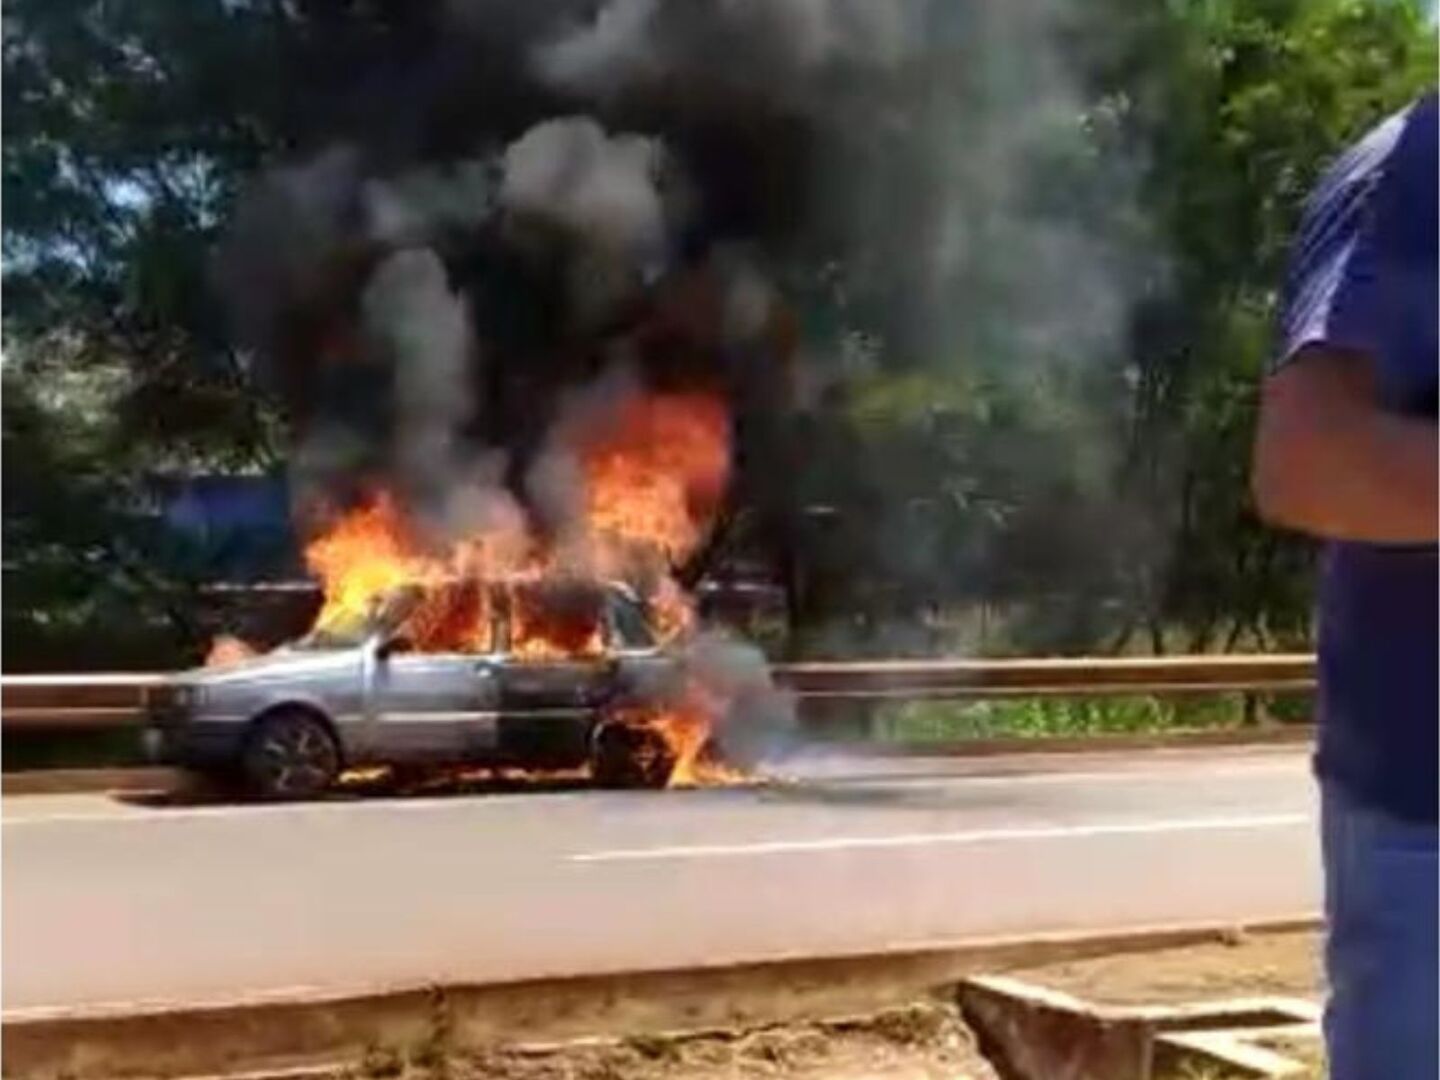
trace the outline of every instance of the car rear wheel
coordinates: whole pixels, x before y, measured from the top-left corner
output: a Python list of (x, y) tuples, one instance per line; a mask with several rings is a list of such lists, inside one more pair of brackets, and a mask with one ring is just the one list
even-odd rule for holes
[(340, 771), (340, 755), (335, 741), (324, 721), (302, 709), (281, 709), (267, 715), (258, 721), (246, 744), (242, 761), (242, 773), (248, 793), (259, 798), (277, 800), (313, 798), (332, 786)]
[(600, 726), (595, 735), (592, 756), (592, 777), (601, 787), (626, 789), (643, 788), (659, 789), (666, 786), (676, 763), (675, 755), (660, 732), (644, 725), (610, 722)]

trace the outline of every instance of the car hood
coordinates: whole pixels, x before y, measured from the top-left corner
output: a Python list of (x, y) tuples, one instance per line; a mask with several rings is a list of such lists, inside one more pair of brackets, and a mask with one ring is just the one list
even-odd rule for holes
[(277, 680), (292, 680), (325, 675), (339, 670), (352, 668), (361, 658), (363, 649), (359, 647), (331, 650), (296, 649), (288, 646), (232, 664), (193, 669), (182, 676), (180, 682), (209, 687)]

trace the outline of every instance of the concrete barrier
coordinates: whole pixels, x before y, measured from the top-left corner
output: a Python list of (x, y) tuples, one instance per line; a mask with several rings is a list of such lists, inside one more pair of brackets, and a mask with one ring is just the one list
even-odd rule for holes
[(449, 1047), (468, 1048), (518, 1042), (557, 1041), (622, 1033), (632, 1035), (738, 1027), (865, 1012), (911, 1001), (919, 993), (951, 985), (966, 976), (1117, 953), (1179, 947), (1215, 940), (1240, 929), (1251, 934), (1314, 928), (1315, 917), (1302, 915), (1240, 927), (1203, 925), (1134, 928), (1120, 932), (1048, 935), (956, 942), (930, 948), (820, 960), (799, 957), (775, 962), (654, 973), (609, 975), (476, 986), (378, 988), (342, 997), (303, 994), (245, 999), (220, 1006), (7, 1012), (2, 1016), (5, 1075), (17, 1078), (67, 1076), (72, 1078), (177, 1077), (355, 1061), (372, 1046), (406, 1047), (442, 1038)]
[(1318, 1029), (1319, 1007), (1307, 1001), (1278, 997), (1241, 998), (1167, 1005), (1099, 1005), (1006, 976), (982, 976), (965, 979), (956, 991), (962, 1013), (984, 1051), (1007, 1080), (1153, 1080), (1197, 1074), (1199, 1068), (1220, 1068), (1224, 1075), (1270, 1077), (1270, 1066), (1283, 1070), (1289, 1063), (1281, 1056), (1247, 1045), (1240, 1034), (1249, 1031), (1270, 1032)]

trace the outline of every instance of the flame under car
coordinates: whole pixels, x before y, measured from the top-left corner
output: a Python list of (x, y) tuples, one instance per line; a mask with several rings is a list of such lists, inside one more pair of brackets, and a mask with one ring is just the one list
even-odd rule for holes
[[(672, 651), (659, 645), (645, 605), (625, 587), (604, 582), (457, 583), (393, 591), (360, 617), (327, 625), (285, 647), (229, 666), (198, 669), (178, 677), (146, 731), (154, 759), (234, 783), (256, 799), (313, 798), (328, 789), (344, 769), (381, 765), (394, 767), (460, 765), (559, 769), (588, 766), (598, 784), (621, 787), (663, 787), (676, 767), (677, 752), (661, 727), (643, 720), (683, 694), (683, 666)], [(454, 635), (436, 628), (452, 619), (474, 627), (465, 651), (435, 650), (432, 641), (454, 641)]]

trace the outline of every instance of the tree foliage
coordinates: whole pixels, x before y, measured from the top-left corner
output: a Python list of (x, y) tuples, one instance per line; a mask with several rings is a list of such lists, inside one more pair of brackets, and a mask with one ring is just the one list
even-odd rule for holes
[[(881, 650), (913, 643), (917, 613), (958, 603), (1004, 613), (997, 632), (980, 632), (981, 647), (1023, 650), (1298, 648), (1309, 640), (1312, 552), (1306, 543), (1262, 527), (1250, 508), (1248, 476), (1258, 385), (1272, 346), (1271, 328), (1288, 245), (1305, 198), (1326, 163), (1352, 139), (1435, 83), (1435, 39), (1422, 5), (1351, 0), (1253, 0), (1158, 4), (1143, 0), (1108, 0), (1086, 7), (1071, 44), (1086, 79), (1088, 137), (1098, 156), (1137, 163), (1133, 207), (1094, 208), (1161, 258), (1134, 298), (1126, 341), (1086, 369), (1077, 371), (1062, 349), (1007, 356), (998, 371), (1028, 362), (1039, 376), (989, 379), (974, 356), (893, 368), (856, 387), (829, 422), (839, 428), (817, 477), (817, 499), (831, 506), (849, 501), (858, 520), (885, 519), (893, 528), (867, 531), (875, 549), (858, 553), (846, 533), (825, 532), (836, 594), (814, 598), (844, 640)], [(865, 596), (878, 586), (890, 596), (898, 637), (865, 624), (885, 606)], [(1105, 271), (1077, 265), (1075, 275)]]
[[(1044, 299), (1010, 287), (1040, 259), (1061, 259), (1052, 288), (1079, 290), (1109, 268), (1063, 265), (1063, 252), (1017, 248), (992, 222), (970, 221), (977, 254), (962, 313), (941, 296), (915, 299), (904, 253), (879, 246), (837, 268), (824, 250), (797, 251), (782, 271), (810, 343), (834, 378), (791, 435), (803, 452), (791, 495), (799, 539), (783, 562), (796, 649), (955, 647), (951, 614), (969, 612), (968, 646), (1025, 651), (1263, 646), (1302, 642), (1308, 633), (1309, 556), (1303, 545), (1260, 528), (1247, 507), (1248, 448), (1285, 250), (1303, 198), (1326, 161), (1369, 125), (1435, 81), (1435, 39), (1419, 0), (1085, 0), (1064, 41), (1081, 89), (1083, 141), (1048, 161), (1016, 206), (1039, 217), (1060, 201), (1152, 258), (1131, 270), (1126, 330), (1097, 363), (1066, 364), (1066, 336), (1050, 332)], [(364, 101), (336, 103), (333, 88), (412, 45), (423, 4), (258, 0), (13, 0), (5, 24), (4, 228), (6, 663), (24, 663), (26, 643), (121, 619), (119, 611), (143, 601), (157, 625), (183, 623), (183, 583), (205, 572), (153, 532), (138, 512), (145, 477), (166, 470), (264, 470), (284, 463), (283, 419), (224, 324), (210, 274), (210, 251), (247, 177), (279, 154), (318, 146), (341, 123), (366, 124)], [(879, 129), (852, 152), (894, 165), (903, 176), (905, 147)], [(955, 131), (959, 184), (987, 182)], [(894, 125), (945, 123), (949, 102), (918, 97), (929, 109)], [(878, 189), (867, 213), (905, 214), (908, 200)], [(929, 334), (930, 320), (964, 316), (959, 334)], [(962, 342), (961, 355), (936, 355), (934, 341)], [(1111, 199), (1111, 179), (1135, 195)]]

